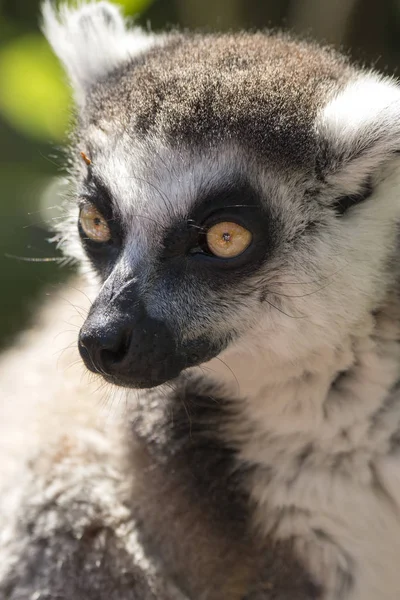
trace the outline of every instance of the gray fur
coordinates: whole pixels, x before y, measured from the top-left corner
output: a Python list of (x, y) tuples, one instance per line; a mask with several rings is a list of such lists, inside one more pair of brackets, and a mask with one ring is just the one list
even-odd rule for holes
[[(88, 292), (92, 304), (82, 308), (91, 335), (114, 331), (121, 319), (135, 328), (125, 388), (110, 388), (114, 416), (109, 420), (99, 406), (103, 392), (80, 380), (79, 373), (53, 373), (55, 337), (66, 310), (60, 301), (50, 308), (42, 324), (2, 361), (1, 381), (6, 398), (1, 440), (4, 462), (1, 486), (0, 591), (7, 600), (30, 598), (177, 600), (392, 600), (400, 595), (400, 580), (396, 558), (400, 551), (399, 377), (400, 359), (398, 236), (400, 168), (400, 89), (397, 83), (356, 67), (330, 49), (269, 33), (210, 35), (172, 33), (158, 37), (128, 27), (116, 9), (102, 2), (56, 11), (46, 2), (44, 30), (66, 69), (78, 103), (77, 123), (70, 151), (71, 198), (66, 203), (66, 221), (58, 226), (60, 246), (90, 273)], [(219, 265), (200, 253), (201, 231), (211, 209), (225, 215), (236, 209), (251, 228), (255, 242), (237, 263)], [(76, 230), (80, 203), (91, 202), (109, 219), (113, 243), (100, 256)], [(177, 378), (151, 390), (134, 390), (131, 378), (140, 363), (150, 382), (176, 355), (185, 360)], [(31, 380), (29, 399), (18, 374), (22, 364)], [(71, 288), (72, 304), (82, 303)]]
[(141, 137), (152, 136), (178, 147), (200, 147), (201, 151), (210, 144), (216, 146), (225, 142), (239, 142), (243, 149), (252, 150), (257, 156), (295, 166), (299, 163), (313, 166), (318, 142), (312, 125), (318, 108), (330, 92), (343, 86), (352, 73), (344, 58), (327, 49), (322, 50), (309, 44), (294, 42), (288, 37), (259, 33), (250, 34), (242, 33), (235, 35), (219, 35), (171, 34), (162, 47), (153, 49), (145, 56), (126, 63), (105, 81), (91, 88), (88, 98), (88, 108), (84, 115), (87, 124), (98, 124), (100, 120), (117, 118), (132, 134)]

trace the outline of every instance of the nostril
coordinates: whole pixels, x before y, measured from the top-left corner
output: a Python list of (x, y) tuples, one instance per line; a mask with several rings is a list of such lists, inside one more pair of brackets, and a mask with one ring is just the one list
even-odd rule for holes
[(126, 332), (118, 341), (113, 347), (103, 348), (100, 353), (102, 363), (105, 367), (118, 364), (122, 362), (127, 354), (129, 348), (130, 342), (130, 335)]
[(131, 336), (129, 332), (123, 327), (119, 328), (114, 325), (114, 327), (93, 327), (81, 329), (78, 345), (81, 356), (87, 367), (92, 371), (104, 374), (112, 374), (113, 368), (121, 363), (126, 356), (129, 348)]

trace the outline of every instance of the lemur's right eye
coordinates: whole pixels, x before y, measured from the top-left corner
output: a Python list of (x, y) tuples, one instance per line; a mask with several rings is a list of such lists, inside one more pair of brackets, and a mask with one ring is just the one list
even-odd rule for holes
[(80, 225), (83, 231), (92, 241), (99, 242), (108, 242), (111, 238), (111, 232), (106, 220), (97, 208), (91, 204), (86, 204), (81, 207), (79, 218)]
[(252, 233), (237, 223), (228, 221), (222, 221), (215, 224), (209, 228), (206, 234), (206, 241), (209, 251), (215, 256), (221, 258), (234, 258), (243, 253), (249, 246), (252, 240)]

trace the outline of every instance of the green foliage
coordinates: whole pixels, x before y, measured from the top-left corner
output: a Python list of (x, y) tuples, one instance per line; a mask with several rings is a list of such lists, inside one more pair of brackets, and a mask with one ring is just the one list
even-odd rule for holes
[[(70, 101), (70, 93), (61, 68), (57, 60), (51, 51), (47, 43), (41, 35), (32, 33), (15, 38), (0, 48), (0, 111), (2, 115), (12, 126), (26, 135), (37, 139), (58, 141), (62, 140), (68, 125)], [(140, 13), (151, 4), (152, 0), (112, 0), (117, 4), (121, 5), (125, 13), (131, 15)]]
[(153, 0), (110, 0), (115, 4), (117, 4), (123, 7), (126, 14), (132, 15), (139, 14), (142, 12), (151, 4)]
[[(135, 15), (141, 13), (152, 4), (153, 0), (107, 0), (112, 3), (122, 7), (124, 14), (129, 15)], [(59, 0), (62, 1), (67, 1), (71, 6), (79, 5), (80, 0)]]
[(62, 138), (67, 127), (69, 99), (69, 94), (61, 68), (44, 39), (38, 34), (29, 34), (12, 40), (0, 50), (0, 110), (11, 125), (28, 135), (38, 138), (57, 140)]

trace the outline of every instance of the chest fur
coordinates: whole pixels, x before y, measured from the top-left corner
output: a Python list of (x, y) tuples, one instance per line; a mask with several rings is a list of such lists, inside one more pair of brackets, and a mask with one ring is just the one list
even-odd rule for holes
[[(397, 330), (386, 316), (381, 316), (367, 335), (350, 339), (340, 348), (323, 357), (314, 357), (316, 364), (282, 383), (275, 379), (250, 400), (244, 402), (247, 423), (251, 422), (252, 435), (248, 436), (249, 426), (239, 428), (238, 441), (242, 460), (257, 465), (250, 482), (250, 493), (255, 503), (257, 528), (266, 536), (272, 535), (278, 540), (291, 540), (298, 555), (321, 585), (326, 599), (361, 600), (392, 599), (400, 597), (400, 575), (398, 564), (400, 553), (400, 391), (396, 385), (399, 377), (400, 353)], [(319, 360), (325, 365), (323, 369), (317, 367)]]

